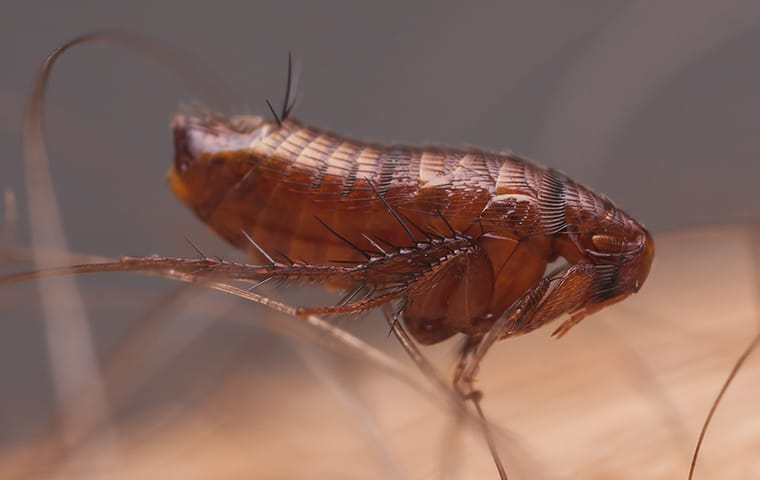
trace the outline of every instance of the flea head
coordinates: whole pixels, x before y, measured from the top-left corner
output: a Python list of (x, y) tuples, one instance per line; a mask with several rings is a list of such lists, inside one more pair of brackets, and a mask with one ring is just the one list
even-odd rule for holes
[(649, 275), (649, 271), (652, 267), (652, 262), (654, 259), (654, 240), (651, 235), (647, 230), (640, 226), (641, 230), (641, 236), (639, 239), (639, 247), (636, 251), (636, 254), (629, 259), (626, 263), (625, 269), (627, 269), (631, 279), (630, 282), (634, 292), (638, 292), (642, 285)]
[(622, 292), (634, 293), (639, 290), (649, 274), (654, 256), (654, 241), (650, 233), (642, 226), (625, 214), (621, 214), (625, 221), (619, 224), (614, 228), (605, 229), (601, 232), (590, 235), (590, 246), (586, 252), (601, 264), (617, 265), (617, 288)]

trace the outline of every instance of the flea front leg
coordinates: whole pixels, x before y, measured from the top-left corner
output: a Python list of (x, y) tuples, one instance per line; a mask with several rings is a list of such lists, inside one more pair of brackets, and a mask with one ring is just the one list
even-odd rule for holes
[(548, 323), (565, 314), (569, 314), (570, 318), (563, 322), (553, 334), (559, 337), (563, 335), (586, 316), (623, 299), (632, 292), (625, 290), (619, 291), (617, 285), (618, 267), (614, 265), (577, 264), (565, 267), (549, 275), (518, 299), (492, 327), (486, 334), (478, 337), (471, 337), (462, 352), (454, 380), (454, 388), (462, 394), (470, 397), (479, 395), (472, 385), (480, 363), (488, 350), (499, 339), (527, 333)]

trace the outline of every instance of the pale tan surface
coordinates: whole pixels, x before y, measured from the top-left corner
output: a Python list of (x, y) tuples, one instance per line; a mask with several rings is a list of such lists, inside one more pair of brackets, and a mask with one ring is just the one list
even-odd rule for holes
[[(485, 394), (484, 408), (492, 422), (511, 433), (499, 442), (511, 479), (685, 478), (692, 450), (707, 409), (731, 367), (757, 328), (757, 271), (752, 245), (758, 238), (750, 227), (730, 226), (659, 236), (656, 266), (643, 291), (621, 305), (588, 319), (559, 342), (549, 338), (550, 328), (498, 344), (488, 356), (478, 381)], [(289, 478), (495, 478), (495, 471), (483, 439), (476, 431), (458, 429), (451, 414), (398, 381), (356, 360), (332, 354), (303, 341), (301, 347), (256, 355), (254, 361), (231, 365), (220, 386), (191, 398), (175, 398), (118, 424), (117, 450), (104, 459), (99, 457), (98, 442), (72, 453), (73, 466), (47, 474), (39, 441), (7, 447), (0, 465), (0, 479), (25, 470), (33, 472), (28, 478), (186, 479)], [(748, 361), (720, 407), (706, 441), (696, 478), (751, 479), (760, 477), (760, 417), (757, 413), (759, 359), (757, 354)], [(453, 344), (425, 350), (444, 369), (451, 364)], [(367, 340), (401, 358), (394, 340), (375, 334)]]

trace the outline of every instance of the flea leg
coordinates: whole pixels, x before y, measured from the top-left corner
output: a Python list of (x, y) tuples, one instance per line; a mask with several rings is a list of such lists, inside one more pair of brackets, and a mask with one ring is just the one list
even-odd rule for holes
[(578, 264), (562, 268), (547, 276), (515, 302), (495, 324), (482, 336), (472, 337), (462, 352), (454, 380), (454, 388), (466, 397), (479, 397), (479, 392), (473, 388), (474, 379), (481, 361), (492, 345), (499, 339), (527, 333), (548, 323), (565, 314), (569, 314), (570, 318), (563, 322), (553, 334), (559, 337), (563, 335), (586, 316), (622, 299), (629, 295), (632, 291), (619, 291), (616, 287), (617, 267), (610, 265)]
[(467, 236), (456, 236), (419, 244), (414, 248), (405, 248), (395, 253), (375, 258), (355, 266), (336, 278), (336, 280), (347, 281), (358, 286), (356, 292), (349, 294), (350, 298), (357, 297), (360, 292), (365, 294), (358, 300), (350, 303), (318, 307), (305, 307), (297, 309), (300, 315), (332, 315), (361, 313), (384, 305), (401, 298), (412, 299), (428, 291), (450, 273), (451, 269), (460, 265), (478, 255), (482, 255), (482, 251)]

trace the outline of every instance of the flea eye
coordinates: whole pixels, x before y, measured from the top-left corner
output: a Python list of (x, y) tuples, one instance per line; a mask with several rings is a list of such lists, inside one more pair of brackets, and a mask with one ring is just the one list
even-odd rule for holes
[(606, 253), (623, 253), (628, 252), (636, 248), (637, 244), (636, 242), (632, 242), (624, 238), (619, 237), (606, 234), (597, 234), (592, 236), (592, 243), (599, 252)]

